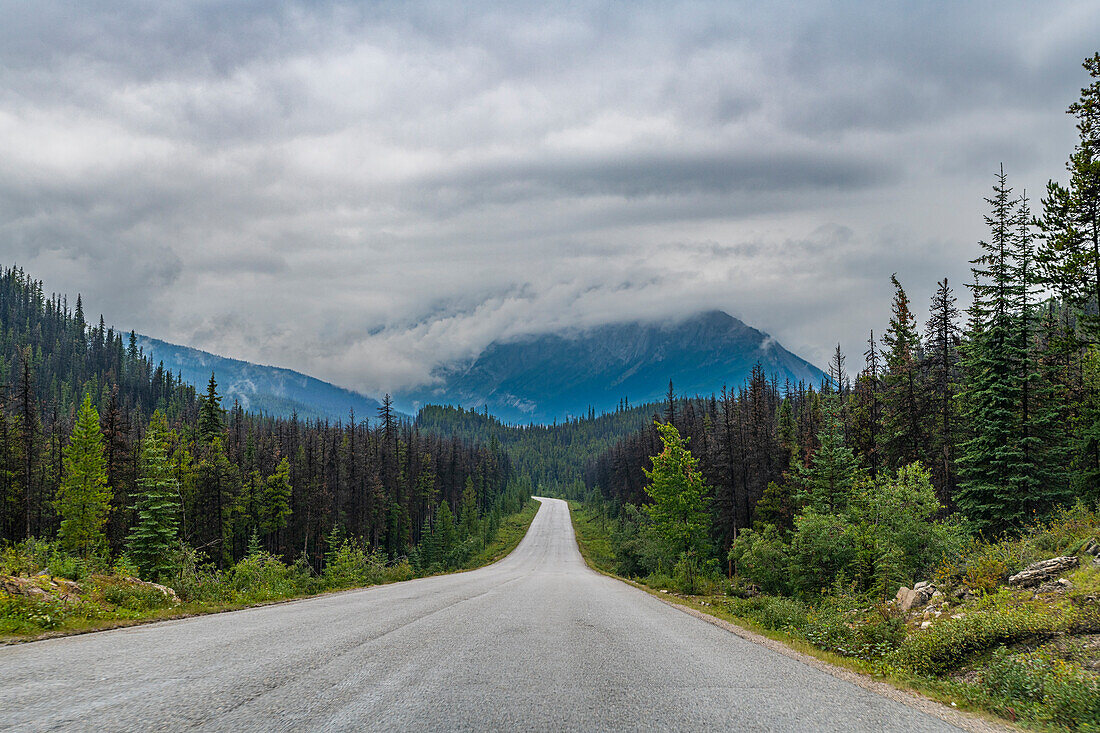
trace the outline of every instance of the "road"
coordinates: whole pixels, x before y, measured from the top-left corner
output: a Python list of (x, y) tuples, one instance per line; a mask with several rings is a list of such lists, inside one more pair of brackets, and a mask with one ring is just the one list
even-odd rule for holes
[(577, 550), (566, 503), (551, 499), (544, 501), (525, 539), (507, 559), (477, 571), (416, 580), (266, 607), (0, 648), (0, 729), (29, 730), (413, 730), (611, 730), (938, 731), (957, 730), (946, 723), (696, 619), (639, 590), (588, 570)]

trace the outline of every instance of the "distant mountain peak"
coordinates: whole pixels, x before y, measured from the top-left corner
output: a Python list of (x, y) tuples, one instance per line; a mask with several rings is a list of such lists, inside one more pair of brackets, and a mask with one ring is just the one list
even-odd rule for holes
[(634, 405), (663, 398), (670, 378), (681, 395), (707, 394), (744, 383), (757, 362), (776, 379), (817, 383), (824, 376), (820, 369), (783, 348), (773, 337), (720, 310), (707, 310), (676, 319), (638, 320), (522, 336), (493, 342), (474, 360), (438, 367), (436, 385), (399, 394), (397, 403), (410, 408), (433, 402), (480, 408), (486, 406), (497, 416), (512, 422), (546, 422), (586, 412), (590, 406), (599, 411), (613, 410), (625, 396)]

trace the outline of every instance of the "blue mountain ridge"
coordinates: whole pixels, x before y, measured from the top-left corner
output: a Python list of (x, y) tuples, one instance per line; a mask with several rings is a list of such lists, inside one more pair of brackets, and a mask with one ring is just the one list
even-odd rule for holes
[(355, 411), (356, 421), (375, 418), (379, 402), (372, 398), (289, 369), (260, 365), (166, 342), (143, 335), (137, 337), (137, 343), (154, 363), (163, 361), (165, 368), (174, 373), (181, 373), (184, 381), (194, 384), (202, 392), (213, 371), (226, 407), (238, 400), (244, 409), (277, 417), (287, 417), (295, 413), (302, 419), (323, 419), (347, 421), (350, 409)]
[(757, 363), (782, 385), (787, 381), (819, 385), (824, 375), (820, 369), (785, 349), (770, 336), (719, 310), (704, 312), (679, 321), (615, 323), (588, 329), (527, 336), (492, 344), (469, 363), (446, 365), (435, 370), (436, 385), (395, 394), (395, 405), (414, 414), (420, 406), (433, 403), (452, 404), (467, 408), (488, 408), (489, 412), (508, 423), (546, 423), (586, 414), (590, 406), (598, 413), (614, 410), (624, 396), (632, 405), (662, 400), (672, 379), (678, 395), (710, 395), (723, 387), (740, 388)]
[[(768, 335), (723, 312), (709, 311), (678, 321), (614, 323), (593, 328), (527, 336), (491, 344), (470, 362), (446, 364), (435, 369), (436, 384), (394, 393), (395, 408), (413, 415), (425, 404), (448, 404), (488, 410), (497, 418), (510, 423), (548, 423), (586, 414), (591, 406), (598, 413), (614, 410), (625, 397), (632, 406), (662, 400), (672, 379), (678, 395), (709, 395), (724, 387), (737, 388), (746, 381), (756, 363), (779, 382), (819, 384), (824, 376), (821, 370), (787, 350)], [(380, 402), (375, 399), (286, 368), (263, 366), (140, 335), (137, 342), (147, 354), (202, 390), (213, 371), (227, 405), (237, 399), (245, 409), (274, 416), (346, 420), (352, 408), (358, 419), (374, 419)]]

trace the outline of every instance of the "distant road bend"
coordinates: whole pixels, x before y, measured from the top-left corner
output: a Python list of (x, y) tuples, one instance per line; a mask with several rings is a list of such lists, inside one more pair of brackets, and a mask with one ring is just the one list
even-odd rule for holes
[(517, 549), (500, 563), (472, 572), (422, 579), (260, 608), (0, 648), (0, 730), (547, 730), (596, 730), (957, 731), (944, 722), (760, 646), (675, 609), (648, 594), (587, 569), (577, 549), (565, 502), (546, 498), (527, 535)]

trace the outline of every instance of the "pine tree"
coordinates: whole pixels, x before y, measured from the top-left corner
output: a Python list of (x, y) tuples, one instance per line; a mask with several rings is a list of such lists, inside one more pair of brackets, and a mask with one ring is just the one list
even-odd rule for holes
[(61, 518), (58, 537), (64, 550), (86, 559), (106, 549), (106, 536), (103, 531), (110, 505), (111, 489), (107, 484), (106, 459), (98, 415), (89, 395), (84, 398), (70, 440), (63, 453), (63, 478), (58, 490), (56, 506)]
[(1020, 301), (1019, 288), (1013, 277), (1014, 226), (1017, 219), (1014, 200), (1002, 168), (996, 179), (992, 197), (986, 199), (992, 210), (985, 218), (991, 234), (990, 240), (978, 242), (984, 253), (972, 261), (973, 283), (969, 285), (974, 298), (969, 311), (969, 340), (961, 348), (962, 364), (966, 377), (958, 398), (969, 436), (960, 446), (957, 506), (978, 528), (999, 531), (1020, 524), (1024, 518), (1026, 497), (1018, 494), (1015, 480), (1024, 457), (1020, 442), (1021, 366), (1024, 362), (1018, 337), (1015, 307)]
[(884, 357), (886, 372), (883, 378), (883, 424), (882, 447), (886, 463), (892, 470), (922, 458), (926, 441), (922, 427), (923, 405), (919, 372), (920, 342), (916, 320), (912, 313), (909, 299), (895, 274), (890, 278), (896, 290), (892, 305), (892, 316), (887, 331), (883, 337)]
[(269, 537), (277, 533), (285, 527), (291, 514), (291, 505), (292, 487), (290, 481), (290, 463), (284, 456), (277, 465), (274, 472), (264, 480), (261, 507), (261, 529)]
[(142, 459), (136, 501), (133, 510), (137, 520), (128, 538), (128, 553), (144, 577), (155, 579), (165, 576), (171, 571), (171, 553), (177, 538), (179, 503), (179, 486), (173, 474), (167, 458), (167, 421), (159, 410), (153, 414), (142, 447)]
[(799, 479), (801, 486), (800, 500), (803, 506), (810, 507), (822, 514), (837, 514), (845, 509), (851, 496), (853, 487), (860, 474), (857, 460), (845, 442), (838, 396), (830, 395), (825, 403), (823, 428), (818, 434), (819, 446), (811, 459), (810, 466), (799, 471)]
[(960, 341), (958, 322), (959, 315), (954, 295), (946, 278), (937, 284), (937, 289), (931, 300), (929, 321), (926, 325), (925, 340), (931, 391), (935, 410), (930, 411), (930, 426), (928, 432), (931, 439), (930, 464), (933, 468), (934, 483), (939, 489), (940, 500), (948, 506), (954, 494), (956, 481), (955, 455), (956, 449), (956, 395), (958, 376), (958, 345)]
[(207, 391), (201, 401), (198, 428), (200, 440), (204, 443), (210, 443), (216, 438), (224, 438), (224, 410), (221, 405), (221, 398), (217, 391), (217, 383), (213, 372), (208, 383)]
[(457, 540), (452, 511), (447, 501), (441, 501), (436, 514), (432, 532), (435, 543), (435, 558), (441, 565), (446, 565), (448, 557), (455, 546)]
[(465, 482), (462, 498), (460, 517), (461, 537), (468, 538), (477, 534), (478, 522), (477, 497), (472, 476), (468, 476)]

